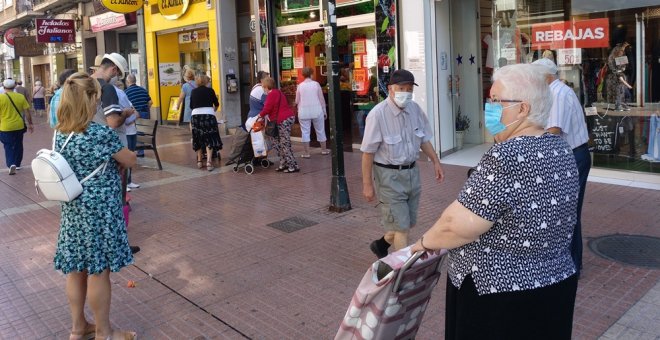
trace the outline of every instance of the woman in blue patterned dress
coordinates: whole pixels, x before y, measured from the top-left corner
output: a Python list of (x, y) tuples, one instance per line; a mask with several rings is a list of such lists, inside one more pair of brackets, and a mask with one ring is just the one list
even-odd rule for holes
[[(122, 146), (118, 136), (113, 130), (92, 121), (97, 109), (100, 92), (99, 82), (84, 73), (79, 72), (72, 75), (64, 82), (59, 106), (57, 110), (56, 141), (56, 151), (61, 148), (69, 134), (73, 132), (73, 137), (61, 152), (79, 179), (85, 177), (101, 164), (107, 162), (107, 169), (83, 184), (83, 193), (73, 201), (62, 204), (60, 229), (54, 261), (56, 269), (67, 275), (66, 288), (73, 324), (69, 339), (89, 339), (94, 337), (102, 339), (135, 339), (136, 333), (112, 330), (109, 317), (111, 294), (109, 272), (117, 272), (134, 261), (129, 246), (123, 213), (119, 169), (133, 167), (136, 162), (135, 154)], [(97, 325), (88, 323), (84, 315), (84, 306), (87, 297)]]
[(571, 339), (573, 314), (577, 285), (576, 269), (571, 256), (570, 248), (573, 231), (577, 220), (577, 203), (579, 190), (577, 165), (570, 146), (560, 136), (547, 133), (544, 129), (552, 103), (552, 96), (539, 66), (519, 64), (504, 67), (495, 72), (489, 100), (485, 108), (485, 125), (497, 143), (487, 151), (465, 184), (457, 199), (442, 214), (440, 218), (413, 247), (412, 251), (449, 249), (445, 321), (445, 339)]

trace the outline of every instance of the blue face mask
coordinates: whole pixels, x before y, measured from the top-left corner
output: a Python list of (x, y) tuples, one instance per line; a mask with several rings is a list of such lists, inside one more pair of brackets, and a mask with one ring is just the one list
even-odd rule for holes
[[(504, 108), (501, 103), (485, 103), (485, 126), (489, 133), (493, 135), (497, 135), (503, 131), (509, 126), (517, 122), (517, 120), (505, 126), (501, 121), (502, 115)], [(521, 103), (517, 103), (506, 107), (507, 108), (520, 104)]]

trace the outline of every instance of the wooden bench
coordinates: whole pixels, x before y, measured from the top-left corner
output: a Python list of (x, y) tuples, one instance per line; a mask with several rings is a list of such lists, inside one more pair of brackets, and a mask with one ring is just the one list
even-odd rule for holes
[(136, 121), (136, 125), (138, 133), (137, 136), (137, 141), (136, 150), (153, 150), (158, 166), (159, 170), (162, 170), (162, 167), (157, 150), (156, 140), (158, 121), (154, 120), (138, 118)]

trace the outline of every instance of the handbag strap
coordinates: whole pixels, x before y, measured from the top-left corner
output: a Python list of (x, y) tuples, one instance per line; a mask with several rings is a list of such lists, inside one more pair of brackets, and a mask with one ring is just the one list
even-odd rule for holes
[(283, 95), (283, 93), (282, 92), (278, 90), (279, 95), (279, 99), (277, 109), (277, 113), (275, 117), (275, 122), (277, 122), (279, 114), (281, 103), (281, 99)]
[[(105, 171), (109, 162), (109, 160), (108, 160), (99, 165), (94, 171), (80, 181), (81, 184), (87, 181), (97, 174), (101, 169), (103, 174)], [(68, 136), (61, 148), (59, 152), (61, 153), (64, 148), (68, 143), (70, 141), (74, 134), (74, 132), (71, 132)], [(54, 150), (55, 149), (55, 145), (57, 133), (57, 129), (54, 133), (53, 138), (53, 143), (52, 150)]]
[(21, 119), (23, 122), (24, 120), (24, 119), (20, 112), (20, 111), (15, 104), (12, 99), (9, 93), (5, 93), (10, 101), (12, 105), (15, 109), (17, 113)]

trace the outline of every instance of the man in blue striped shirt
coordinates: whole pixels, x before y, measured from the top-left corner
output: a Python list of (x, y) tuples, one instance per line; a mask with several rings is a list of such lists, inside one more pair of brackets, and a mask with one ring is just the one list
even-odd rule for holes
[[(126, 78), (126, 82), (127, 88), (125, 89), (125, 93), (135, 109), (139, 112), (140, 118), (146, 119), (150, 119), (150, 108), (152, 104), (152, 101), (147, 90), (137, 85), (136, 84), (136, 78), (134, 74), (129, 74)], [(139, 150), (137, 154), (139, 158), (144, 156), (144, 150)]]
[(542, 58), (532, 63), (541, 66), (540, 71), (546, 73), (546, 78), (553, 96), (553, 103), (546, 127), (548, 132), (561, 136), (571, 147), (578, 166), (580, 187), (577, 211), (577, 221), (572, 240), (571, 251), (578, 277), (582, 266), (581, 212), (588, 175), (591, 167), (591, 157), (588, 146), (589, 136), (583, 109), (575, 92), (568, 86), (558, 79), (558, 69), (554, 62), (546, 58)]

